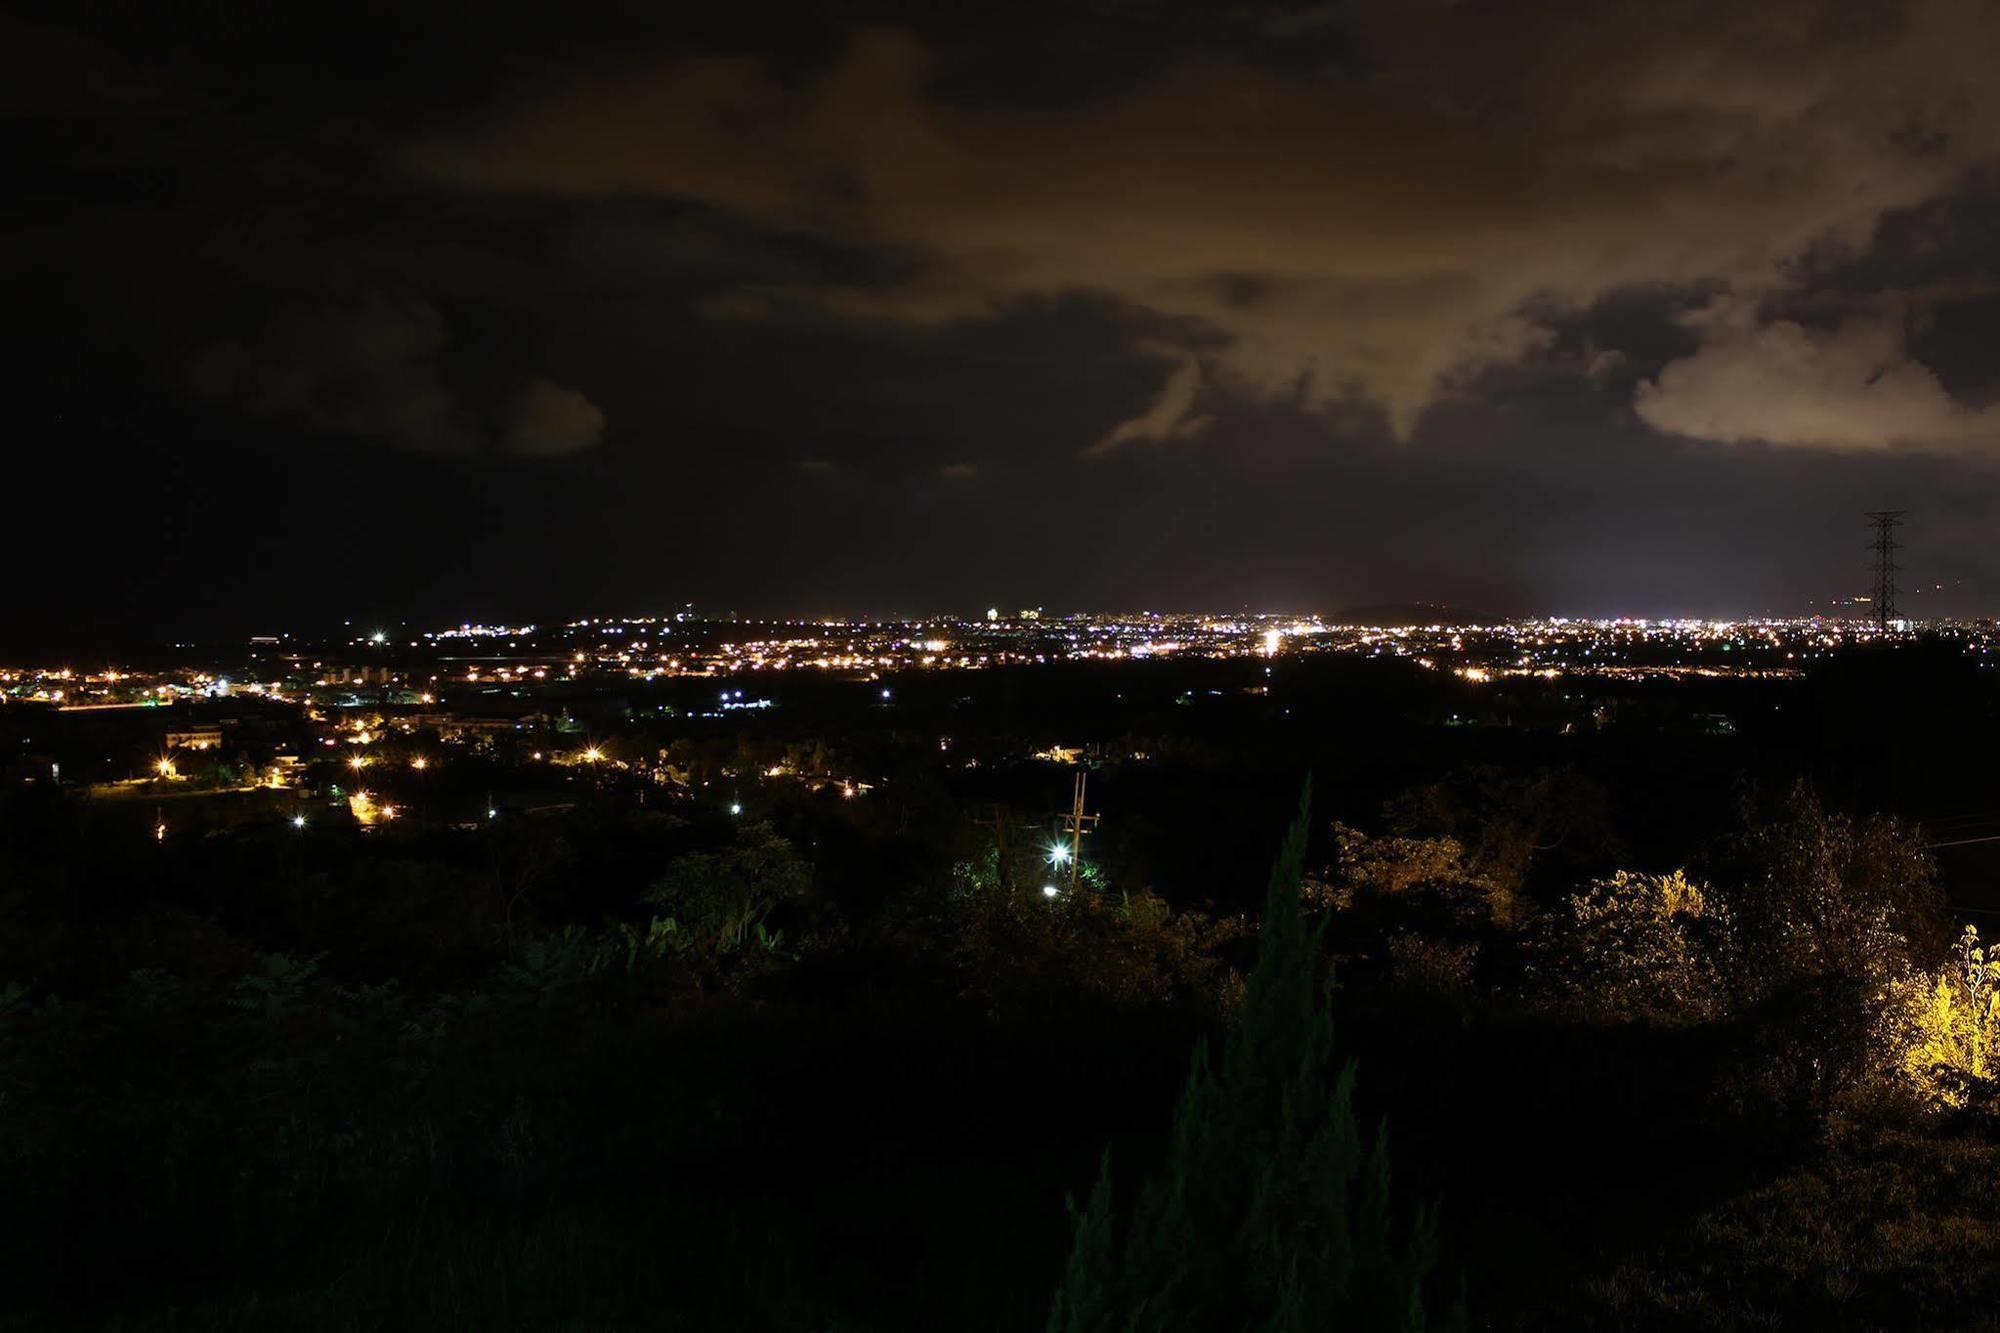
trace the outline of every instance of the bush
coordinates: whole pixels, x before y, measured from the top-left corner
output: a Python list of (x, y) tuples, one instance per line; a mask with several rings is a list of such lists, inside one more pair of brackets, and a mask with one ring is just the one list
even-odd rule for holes
[(1199, 912), (1173, 910), (1163, 899), (1144, 891), (1122, 894), (1104, 892), (1088, 880), (1080, 891), (1049, 898), (1040, 891), (962, 884), (953, 901), (951, 922), (964, 992), (989, 1012), (1021, 1016), (1034, 1010), (1069, 1011), (1079, 995), (1114, 1006), (1173, 1004), (1212, 1017), (1222, 1012), (1240, 989), (1240, 980), (1224, 961), (1225, 948), (1245, 932), (1237, 923), (1215, 921)]
[(1536, 941), (1536, 973), (1556, 1001), (1597, 1019), (1679, 1025), (1707, 1022), (1725, 1016), (1733, 1003), (1725, 967), (1735, 948), (1730, 916), (1710, 892), (1677, 871), (1662, 876), (1620, 871), (1591, 885), (1547, 917)]
[(1992, 1107), (2000, 1090), (2000, 952), (1990, 953), (1980, 942), (1976, 927), (1967, 925), (1962, 932), (1950, 963), (1934, 972), (1917, 972), (1895, 984), (1886, 1020), (1888, 1045), (1898, 1054), (1897, 1068), (1925, 1105), (1935, 1109), (1962, 1109), (1975, 1105)]

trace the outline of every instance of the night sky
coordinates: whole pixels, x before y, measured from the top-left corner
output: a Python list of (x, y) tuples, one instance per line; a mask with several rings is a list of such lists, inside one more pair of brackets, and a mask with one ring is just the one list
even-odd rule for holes
[(0, 18), (7, 182), (0, 255), (10, 326), (1, 632), (20, 642), (66, 636), (299, 629), (348, 616), (435, 622), (658, 611), (927, 613), (1005, 607), (1335, 610), (1348, 604), (1427, 599), (1503, 614), (1804, 614), (1868, 590), (1865, 509), (1907, 508), (1904, 610), (1918, 615), (1999, 611), (2000, 7), (1975, 0), (1254, 5), (1109, 3), (902, 5), (61, 3)]

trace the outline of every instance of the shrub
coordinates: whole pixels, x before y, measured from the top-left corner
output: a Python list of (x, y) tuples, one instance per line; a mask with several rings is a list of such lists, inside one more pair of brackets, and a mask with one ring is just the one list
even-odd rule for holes
[(1935, 972), (1917, 972), (1895, 984), (1887, 1017), (1889, 1047), (1898, 1054), (1897, 1068), (1920, 1098), (1932, 1108), (1962, 1109), (1975, 1104), (1991, 1105), (2000, 1089), (2000, 951), (1989, 952), (1980, 942), (1976, 926), (1966, 925), (1955, 947), (1951, 962)]
[(1536, 944), (1536, 973), (1556, 999), (1596, 1018), (1674, 1025), (1708, 1022), (1725, 1015), (1732, 1005), (1725, 960), (1734, 952), (1731, 917), (1710, 892), (1678, 871), (1658, 876), (1621, 871), (1590, 885), (1547, 918)]

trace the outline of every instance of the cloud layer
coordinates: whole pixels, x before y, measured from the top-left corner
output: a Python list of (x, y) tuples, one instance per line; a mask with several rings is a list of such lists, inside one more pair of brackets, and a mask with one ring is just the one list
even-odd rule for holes
[[(1635, 284), (1707, 286), (1749, 303), (1798, 290), (1833, 261), (1865, 251), (1881, 218), (1945, 194), (2000, 146), (2000, 12), (1974, 0), (1859, 6), (1828, 0), (1631, 2), (1578, 8), (1524, 4), (1360, 6), (1330, 35), (1368, 60), (1305, 76), (1246, 59), (1180, 62), (1147, 81), (1047, 110), (948, 98), (930, 52), (904, 33), (867, 32), (816, 78), (789, 82), (753, 60), (701, 56), (579, 72), (410, 144), (403, 164), (458, 187), (595, 199), (632, 196), (689, 201), (762, 228), (907, 256), (906, 278), (745, 292), (737, 310), (797, 302), (851, 316), (921, 324), (984, 317), (1025, 299), (1069, 292), (1096, 293), (1132, 310), (1142, 351), (1172, 328), (1184, 335), (1154, 402), (1084, 447), (1094, 454), (1194, 430), (1211, 387), (1316, 407), (1369, 405), (1406, 437), (1427, 409), (1486, 369), (1545, 347), (1554, 316)], [(1822, 373), (1839, 381), (1882, 352), (1883, 331), (1857, 326), (1824, 336), (1777, 324), (1698, 329), (1710, 345), (1648, 389), (1640, 410), (1663, 429), (1732, 441), (1829, 427), (1778, 423), (1734, 383), (1769, 368), (1800, 390)], [(1976, 434), (1927, 392), (1922, 367), (1886, 362), (1861, 421), (1819, 442), (1850, 447), (1917, 439), (1938, 422), (1959, 442)]]

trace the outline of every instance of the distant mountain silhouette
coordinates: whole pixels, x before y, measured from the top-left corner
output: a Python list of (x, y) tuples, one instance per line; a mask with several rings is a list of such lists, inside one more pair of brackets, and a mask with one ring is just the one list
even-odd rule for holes
[(1507, 618), (1441, 604), (1421, 603), (1379, 603), (1345, 607), (1328, 618), (1328, 623), (1392, 627), (1434, 625), (1461, 626), (1498, 624)]

